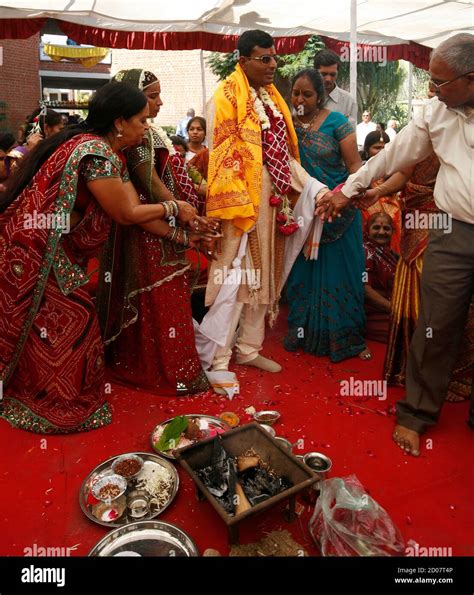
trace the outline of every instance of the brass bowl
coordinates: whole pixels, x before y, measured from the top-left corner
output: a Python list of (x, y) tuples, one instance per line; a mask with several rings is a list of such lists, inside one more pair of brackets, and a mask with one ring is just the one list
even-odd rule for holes
[(279, 412), (275, 410), (268, 410), (264, 411), (260, 411), (255, 413), (253, 417), (259, 424), (264, 425), (272, 426), (281, 416)]

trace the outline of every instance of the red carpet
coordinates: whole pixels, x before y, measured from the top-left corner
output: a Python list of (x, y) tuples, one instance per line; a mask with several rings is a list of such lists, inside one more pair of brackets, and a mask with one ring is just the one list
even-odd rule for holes
[[(149, 438), (152, 428), (161, 420), (180, 413), (204, 413), (217, 415), (224, 410), (236, 411), (243, 422), (249, 421), (243, 410), (251, 404), (257, 409), (272, 407), (279, 410), (283, 415), (275, 427), (277, 434), (293, 441), (304, 440), (304, 451), (322, 451), (333, 460), (332, 477), (354, 474), (397, 524), (406, 541), (413, 539), (422, 547), (452, 547), (452, 555), (473, 556), (474, 519), (472, 509), (473, 481), (473, 434), (466, 424), (468, 403), (446, 404), (439, 425), (425, 437), (432, 440), (431, 450), (423, 443), (422, 455), (417, 459), (406, 455), (391, 442), (394, 403), (404, 394), (398, 389), (389, 389), (387, 401), (371, 397), (340, 397), (340, 380), (350, 378), (376, 380), (380, 378), (385, 347), (372, 343), (373, 361), (364, 362), (356, 358), (334, 365), (326, 359), (284, 352), (281, 341), (287, 325), (283, 311), (277, 328), (267, 334), (264, 352), (283, 364), (284, 372), (272, 375), (236, 365), (242, 392), (232, 403), (219, 395), (207, 401), (197, 398), (165, 398), (115, 386), (109, 399), (114, 409), (114, 423), (106, 428), (85, 434), (47, 437), (16, 430), (0, 419), (0, 436), (2, 499), (0, 555), (23, 555), (27, 547), (75, 547), (72, 555), (85, 555), (106, 533), (106, 528), (93, 523), (83, 516), (78, 501), (78, 490), (84, 478), (96, 465), (113, 455), (131, 451), (150, 451)], [(180, 526), (192, 536), (201, 552), (209, 546), (227, 554), (227, 533), (223, 523), (208, 503), (197, 501), (192, 481), (178, 465), (181, 484), (176, 499), (160, 518)], [(285, 522), (280, 509), (258, 516), (241, 526), (241, 543), (260, 539), (272, 529), (288, 528), (296, 540), (316, 555), (307, 526), (311, 511), (305, 503), (305, 511), (292, 525)]]

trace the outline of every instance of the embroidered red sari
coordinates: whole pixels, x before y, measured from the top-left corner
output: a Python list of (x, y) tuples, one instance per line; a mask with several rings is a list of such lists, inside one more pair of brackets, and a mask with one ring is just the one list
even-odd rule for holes
[[(392, 250), (390, 246), (381, 246), (372, 241), (369, 237), (364, 238), (364, 248), (366, 260), (367, 284), (384, 297), (389, 300), (391, 299), (397, 262), (397, 254)], [(389, 335), (390, 317), (390, 313), (384, 311), (365, 300), (366, 326), (366, 338), (370, 340), (386, 343)]]
[[(107, 362), (114, 380), (121, 383), (157, 392), (161, 395), (193, 394), (208, 390), (210, 386), (195, 348), (195, 340), (191, 309), (190, 264), (186, 259), (185, 248), (150, 233), (138, 226), (130, 228), (115, 225), (102, 260), (98, 301), (102, 329), (107, 348)], [(133, 172), (138, 165), (145, 163), (153, 167), (166, 186), (176, 197), (189, 202), (200, 209), (201, 204), (187, 175), (183, 160), (177, 154), (171, 157), (158, 134), (152, 130), (149, 145), (136, 148), (127, 153), (127, 160), (134, 184), (143, 202), (156, 202), (149, 188), (145, 187)], [(106, 272), (111, 272), (111, 283), (106, 280)]]
[[(97, 255), (109, 234), (110, 220), (88, 191), (82, 168), (97, 156), (108, 163), (108, 171), (100, 177), (120, 176), (122, 164), (119, 158), (98, 136), (82, 134), (62, 144), (41, 167), (29, 185), (0, 217), (0, 366), (0, 378), (5, 387), (1, 415), (14, 426), (38, 433), (62, 433), (90, 430), (111, 422), (111, 414), (104, 395), (104, 360), (98, 322), (93, 303), (83, 286), (87, 283), (86, 265), (89, 258)], [(69, 233), (65, 234), (59, 225), (42, 226), (38, 216), (36, 225), (27, 225), (26, 221), (31, 214), (48, 215), (56, 222), (66, 221), (73, 209), (82, 213), (82, 221)]]

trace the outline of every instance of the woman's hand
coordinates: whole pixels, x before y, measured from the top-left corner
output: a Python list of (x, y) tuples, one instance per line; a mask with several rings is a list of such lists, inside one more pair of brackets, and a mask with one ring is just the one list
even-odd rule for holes
[(316, 206), (315, 215), (319, 216), (322, 220), (330, 222), (336, 217), (340, 217), (340, 211), (345, 209), (351, 201), (351, 199), (346, 197), (341, 191), (334, 193), (328, 192), (318, 201)]
[(189, 226), (190, 223), (197, 215), (196, 209), (188, 203), (184, 201), (177, 200), (176, 202), (178, 205), (178, 220), (182, 223)]
[(220, 233), (220, 220), (215, 218), (203, 217), (196, 215), (188, 225), (190, 229), (194, 232), (202, 234), (216, 235)]
[(201, 247), (206, 257), (210, 260), (216, 260), (221, 253), (221, 238), (203, 238), (201, 242)]

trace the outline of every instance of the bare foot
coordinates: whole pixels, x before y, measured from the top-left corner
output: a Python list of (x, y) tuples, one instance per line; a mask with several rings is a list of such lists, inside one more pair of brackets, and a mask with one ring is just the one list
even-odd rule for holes
[(419, 448), (420, 446), (420, 435), (416, 432), (405, 427), (400, 425), (396, 425), (393, 433), (392, 437), (396, 444), (403, 450), (414, 456), (419, 456), (420, 452)]
[(372, 355), (370, 350), (369, 348), (365, 348), (363, 351), (358, 354), (359, 358), (363, 360), (368, 360), (372, 359)]

